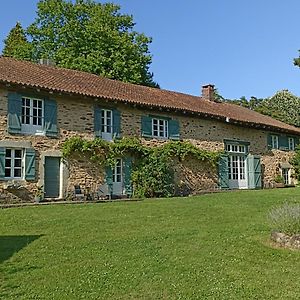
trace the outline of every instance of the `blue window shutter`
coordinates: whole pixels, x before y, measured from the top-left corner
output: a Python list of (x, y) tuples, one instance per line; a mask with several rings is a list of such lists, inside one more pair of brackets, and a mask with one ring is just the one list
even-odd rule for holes
[(226, 154), (222, 154), (219, 159), (218, 165), (219, 181), (219, 187), (222, 189), (228, 189), (229, 187), (228, 161), (228, 155)]
[(5, 178), (5, 165), (6, 149), (4, 148), (0, 148), (0, 180)]
[(261, 169), (260, 156), (254, 155), (248, 155), (247, 159), (248, 175), (248, 188), (251, 189), (258, 189), (262, 188), (262, 178)]
[(282, 136), (281, 134), (278, 139), (279, 139), (279, 149), (284, 150), (288, 150), (288, 137), (285, 135)]
[(272, 148), (272, 136), (273, 135), (269, 134), (267, 136), (267, 145), (269, 150), (273, 149)]
[(95, 136), (101, 138), (102, 136), (101, 130), (102, 128), (102, 123), (101, 112), (102, 112), (101, 108), (96, 105), (94, 107), (94, 132)]
[(21, 132), (21, 125), (22, 105), (22, 96), (16, 93), (8, 93), (8, 119), (7, 123), (8, 127), (8, 133), (12, 133), (12, 134)]
[(109, 193), (112, 194), (113, 186), (113, 172), (111, 167), (110, 166), (106, 166), (105, 168), (105, 172), (106, 176), (105, 180), (108, 187)]
[(173, 140), (178, 140), (180, 139), (179, 124), (178, 120), (170, 120), (168, 121), (169, 131), (169, 138)]
[(120, 138), (121, 124), (121, 115), (119, 111), (115, 109), (113, 111), (113, 136), (116, 138)]
[(130, 157), (126, 157), (124, 160), (124, 183), (126, 195), (130, 197), (132, 194), (132, 183), (131, 179), (132, 165), (132, 158)]
[(26, 150), (25, 148), (25, 179), (29, 181), (35, 180), (36, 176), (35, 171), (36, 170), (35, 165), (35, 150), (31, 148), (27, 148)]
[(152, 118), (148, 116), (142, 116), (141, 120), (141, 124), (142, 136), (145, 137), (152, 137)]
[(55, 100), (51, 99), (45, 99), (44, 102), (44, 129), (46, 136), (52, 137), (56, 137), (58, 133), (57, 124), (57, 104)]

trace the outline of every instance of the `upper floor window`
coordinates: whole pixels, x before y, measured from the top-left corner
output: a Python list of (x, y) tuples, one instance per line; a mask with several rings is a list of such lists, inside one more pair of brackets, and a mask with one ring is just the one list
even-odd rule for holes
[(279, 147), (279, 137), (276, 135), (271, 135), (271, 143), (272, 149), (278, 149)]
[(150, 138), (157, 138), (166, 139), (179, 140), (180, 136), (180, 131), (179, 124), (178, 120), (165, 117), (156, 116), (152, 116), (151, 115), (147, 116), (142, 116), (141, 121), (141, 133), (143, 137)]
[(113, 131), (112, 129), (113, 125), (112, 110), (102, 109), (101, 114), (101, 132), (106, 133), (112, 133)]
[(8, 179), (18, 179), (22, 178), (23, 155), (23, 151), (20, 149), (5, 149), (5, 178)]
[(58, 132), (57, 127), (57, 104), (55, 100), (51, 99), (39, 99), (34, 97), (26, 96), (17, 93), (9, 92), (8, 95), (8, 115), (7, 119), (8, 133), (13, 134), (36, 134), (49, 136), (56, 137)]
[(293, 137), (289, 137), (288, 140), (288, 149), (293, 151), (294, 149), (295, 151), (295, 139)]
[(27, 133), (35, 133), (39, 130), (42, 130), (43, 126), (43, 100), (37, 99), (32, 98), (22, 97), (22, 109), (21, 120), (22, 132)]
[(153, 118), (152, 121), (152, 135), (153, 137), (168, 138), (168, 120), (163, 119), (159, 119)]

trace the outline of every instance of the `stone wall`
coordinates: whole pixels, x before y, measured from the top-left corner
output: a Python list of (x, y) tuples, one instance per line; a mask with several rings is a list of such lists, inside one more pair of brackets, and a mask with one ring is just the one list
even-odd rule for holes
[[(180, 136), (182, 140), (188, 140), (202, 149), (216, 151), (224, 149), (224, 139), (245, 141), (250, 143), (250, 153), (262, 156), (262, 162), (264, 173), (264, 183), (272, 182), (278, 172), (279, 164), (289, 160), (293, 154), (293, 152), (267, 150), (267, 131), (250, 128), (240, 127), (219, 121), (172, 113), (168, 111), (156, 111), (149, 109), (141, 109), (128, 105), (112, 102), (97, 100), (101, 107), (118, 108), (121, 113), (121, 135), (141, 137), (141, 117), (146, 114), (166, 116), (179, 120), (180, 126)], [(65, 96), (26, 90), (26, 94), (33, 94), (38, 98), (49, 97), (57, 100), (58, 114), (57, 118), (58, 122), (59, 134), (57, 138), (49, 138), (44, 136), (22, 135), (11, 135), (7, 133), (7, 89), (0, 88), (0, 141), (28, 141), (37, 152), (36, 165), (36, 170), (39, 170), (40, 157), (45, 151), (54, 150), (60, 150), (63, 142), (68, 138), (76, 135), (89, 139), (94, 139), (94, 105), (96, 100), (83, 97)], [(180, 184), (189, 186), (194, 193), (204, 189), (215, 189), (217, 185), (217, 170), (202, 162), (190, 158), (177, 165), (176, 179)], [(72, 193), (75, 184), (92, 186), (103, 183), (104, 179), (103, 170), (80, 157), (80, 160), (71, 160), (64, 166), (68, 169), (69, 179), (64, 183), (66, 192)], [(31, 200), (40, 178), (39, 173), (35, 182), (20, 182), (29, 196)], [(2, 200), (8, 198), (14, 200), (18, 199), (6, 190), (7, 182), (3, 180), (0, 184)], [(144, 143), (154, 145), (165, 141), (159, 140), (147, 140), (143, 139)]]

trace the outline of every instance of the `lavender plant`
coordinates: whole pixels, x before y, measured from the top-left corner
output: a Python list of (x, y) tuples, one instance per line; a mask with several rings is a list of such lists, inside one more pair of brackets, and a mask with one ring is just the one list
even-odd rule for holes
[(276, 208), (273, 208), (269, 213), (269, 220), (273, 230), (281, 232), (289, 235), (300, 234), (300, 204), (290, 203), (285, 203), (281, 206)]

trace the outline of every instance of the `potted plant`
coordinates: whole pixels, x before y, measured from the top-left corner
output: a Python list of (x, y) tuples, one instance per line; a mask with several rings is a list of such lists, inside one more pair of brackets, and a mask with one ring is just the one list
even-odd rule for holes
[(284, 187), (284, 180), (283, 176), (282, 176), (278, 174), (278, 175), (275, 176), (274, 180), (276, 184), (275, 186), (278, 187)]
[(37, 189), (35, 195), (35, 202), (41, 202), (44, 198), (44, 193), (43, 186), (37, 186)]

